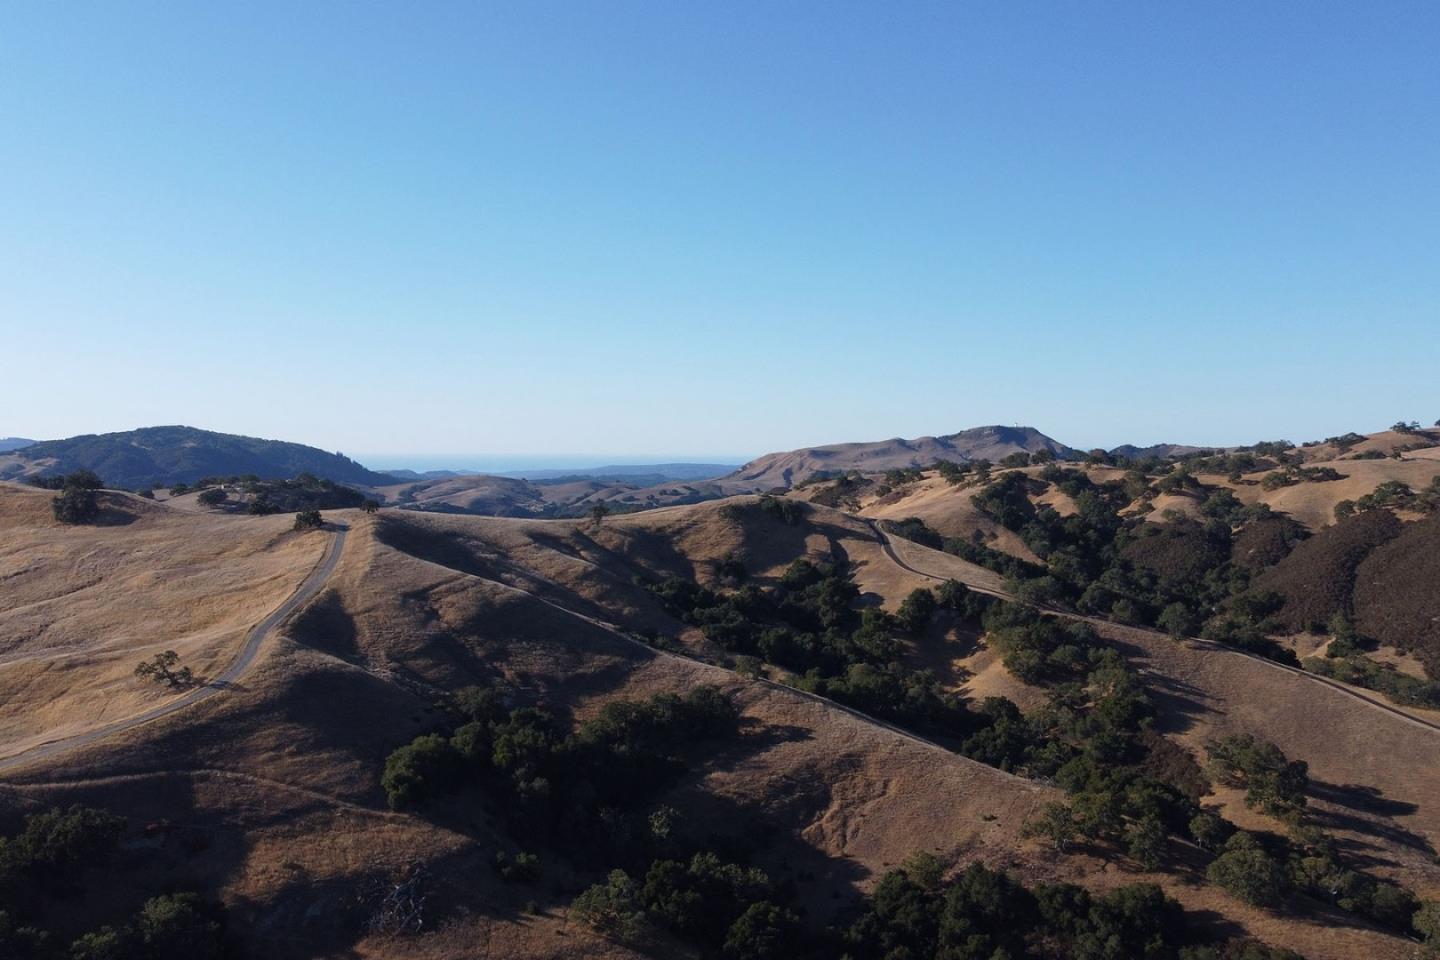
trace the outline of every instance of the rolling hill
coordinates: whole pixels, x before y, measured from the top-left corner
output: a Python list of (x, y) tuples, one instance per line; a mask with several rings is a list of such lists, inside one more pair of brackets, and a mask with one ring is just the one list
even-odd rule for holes
[(264, 479), (290, 478), (304, 473), (346, 484), (372, 486), (394, 482), (390, 476), (370, 470), (344, 456), (296, 443), (220, 433), (184, 426), (158, 426), (117, 433), (78, 436), (66, 439), (39, 442), (0, 456), (0, 477), (13, 479), (27, 476), (64, 474), (81, 468), (94, 471), (108, 484), (126, 489), (178, 483), (191, 483), (203, 477), (255, 475)]
[(995, 461), (1016, 452), (1034, 453), (1045, 449), (1063, 459), (1075, 456), (1078, 452), (1030, 427), (983, 426), (944, 436), (826, 445), (768, 454), (752, 461), (718, 480), (724, 486), (752, 491), (791, 487), (819, 473), (848, 471), (875, 472), (898, 468), (927, 467), (939, 460), (965, 461), (985, 459)]

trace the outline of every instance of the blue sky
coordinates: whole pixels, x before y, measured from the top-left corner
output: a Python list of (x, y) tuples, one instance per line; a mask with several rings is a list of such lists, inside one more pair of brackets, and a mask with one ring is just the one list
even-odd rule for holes
[(1440, 341), (1440, 10), (1434, 3), (471, 4), (95, 3), (4, 5), (0, 19), (0, 434), (50, 437), (172, 422), (307, 442), (354, 454), (726, 458), (815, 443), (941, 433), (985, 423), (1030, 424), (1078, 447), (1169, 440), (1214, 444), (1314, 437), (1440, 415), (1434, 360)]

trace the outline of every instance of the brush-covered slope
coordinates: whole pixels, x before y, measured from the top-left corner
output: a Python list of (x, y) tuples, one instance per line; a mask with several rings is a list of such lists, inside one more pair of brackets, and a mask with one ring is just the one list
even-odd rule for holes
[(305, 473), (333, 481), (356, 485), (377, 485), (394, 482), (386, 475), (372, 471), (338, 453), (331, 453), (303, 444), (213, 432), (186, 426), (157, 426), (122, 432), (44, 441), (20, 448), (0, 458), (0, 477), (65, 474), (82, 468), (96, 472), (108, 485), (129, 488), (193, 482), (203, 477), (256, 475), (264, 479), (290, 478)]
[[(1157, 728), (1202, 758), (1207, 741), (1230, 734), (1248, 734), (1275, 742), (1290, 758), (1307, 761), (1313, 784), (1309, 800), (1317, 822), (1380, 874), (1406, 884), (1425, 898), (1440, 895), (1440, 867), (1435, 859), (1440, 840), (1440, 726), (1433, 717), (1420, 722), (1384, 703), (1378, 695), (1320, 679), (1312, 675), (1205, 641), (1176, 641), (1160, 632), (1098, 622), (1100, 633), (1119, 646), (1147, 677), (1148, 688), (1160, 707)], [(914, 570), (992, 590), (999, 587), (994, 576), (947, 554), (895, 537), (891, 542), (900, 560)], [(1236, 792), (1220, 790), (1210, 798), (1243, 827), (1265, 829), (1263, 819), (1248, 811)], [(1288, 941), (1308, 956), (1326, 955), (1323, 946)]]
[(747, 463), (721, 481), (738, 489), (765, 490), (794, 486), (817, 473), (850, 471), (875, 472), (898, 468), (925, 467), (940, 461), (999, 460), (1012, 453), (1048, 451), (1061, 458), (1075, 456), (1075, 451), (1030, 427), (983, 426), (944, 436), (825, 445), (769, 454)]

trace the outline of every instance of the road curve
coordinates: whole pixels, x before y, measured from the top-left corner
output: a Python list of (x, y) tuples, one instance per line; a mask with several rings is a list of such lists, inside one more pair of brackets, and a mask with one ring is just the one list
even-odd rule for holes
[(347, 532), (344, 528), (336, 530), (321, 559), (293, 594), (250, 630), (240, 651), (227, 668), (207, 683), (176, 699), (139, 714), (84, 733), (43, 743), (17, 754), (0, 759), (0, 771), (6, 771), (86, 745), (175, 713), (223, 692), (244, 674), (253, 663), (261, 646), (281, 623), (317, 594), (334, 571), (340, 559)]
[[(1413, 715), (1355, 688), (1323, 676), (1213, 641), (1189, 636), (1185, 642), (1195, 647), (1226, 655), (1244, 657), (1267, 668), (1282, 671), (1326, 687), (1385, 712), (1414, 726), (1433, 732), (1440, 732), (1440, 725)], [(907, 571), (917, 576), (940, 582), (948, 579), (919, 569), (901, 558), (891, 544), (890, 535), (874, 520), (863, 518), (876, 535), (887, 557)], [(1103, 619), (1031, 603), (1033, 607), (1049, 615), (1098, 624), (1117, 625)], [(1022, 602), (1007, 594), (981, 587), (966, 584), (968, 590), (1014, 602)], [(1140, 630), (1144, 629), (1123, 624), (1127, 629)]]

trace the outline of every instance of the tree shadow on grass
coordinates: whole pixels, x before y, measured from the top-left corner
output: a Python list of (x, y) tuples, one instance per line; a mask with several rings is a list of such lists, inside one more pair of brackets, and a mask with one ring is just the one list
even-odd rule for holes
[(1207, 703), (1212, 699), (1203, 689), (1160, 673), (1145, 671), (1142, 676), (1145, 687), (1156, 707), (1156, 726), (1162, 733), (1175, 734), (1188, 730), (1195, 725), (1199, 717), (1208, 714), (1217, 714), (1221, 712)]
[(1432, 858), (1437, 852), (1427, 837), (1394, 822), (1393, 817), (1411, 815), (1419, 809), (1416, 803), (1386, 798), (1378, 788), (1353, 784), (1335, 784), (1315, 779), (1309, 786), (1309, 793), (1324, 806), (1311, 806), (1311, 815), (1320, 826), (1328, 831), (1341, 831), (1359, 836), (1338, 838), (1339, 843), (1350, 850), (1357, 859), (1376, 865), (1393, 863), (1393, 859), (1385, 855), (1387, 844), (1411, 850)]
[(1187, 909), (1185, 916), (1186, 940), (1197, 945), (1222, 943), (1231, 939), (1243, 938), (1246, 933), (1244, 926), (1214, 910), (1207, 909), (1193, 910)]

